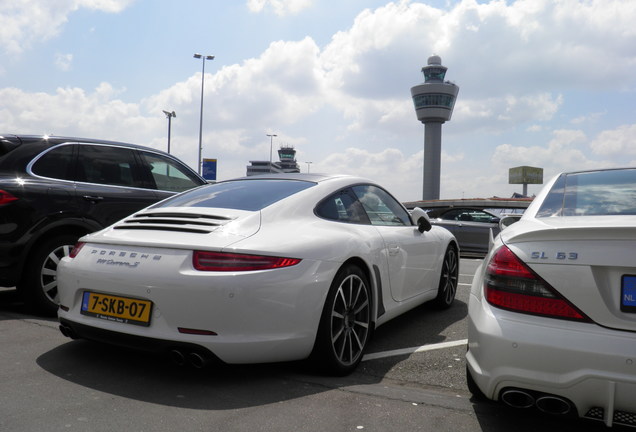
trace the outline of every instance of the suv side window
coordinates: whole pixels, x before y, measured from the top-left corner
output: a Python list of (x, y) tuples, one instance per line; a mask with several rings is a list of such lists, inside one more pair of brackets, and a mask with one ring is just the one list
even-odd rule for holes
[(156, 185), (157, 189), (166, 191), (179, 192), (188, 190), (201, 185), (200, 180), (191, 173), (187, 168), (182, 166), (175, 161), (160, 154), (145, 152), (141, 151), (140, 154), (144, 167), (147, 167)]
[(77, 173), (76, 179), (83, 182), (99, 184), (133, 187), (143, 187), (142, 181), (136, 179), (134, 171), (135, 163), (135, 158), (134, 151), (126, 148), (101, 145), (80, 145), (79, 149)]
[(73, 180), (72, 163), (74, 145), (61, 145), (50, 150), (41, 156), (34, 164), (31, 170), (35, 175), (49, 178), (65, 180)]

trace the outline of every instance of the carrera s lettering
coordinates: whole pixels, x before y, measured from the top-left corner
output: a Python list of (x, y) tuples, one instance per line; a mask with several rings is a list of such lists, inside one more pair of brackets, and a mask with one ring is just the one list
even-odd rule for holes
[(124, 261), (116, 261), (112, 259), (106, 260), (108, 259), (97, 259), (96, 264), (110, 265), (115, 266), (131, 268), (135, 268), (140, 264), (139, 260), (133, 263)]
[(553, 255), (549, 255), (548, 253), (542, 251), (540, 252), (531, 252), (531, 259), (545, 259), (568, 260), (578, 260), (578, 252), (557, 252)]

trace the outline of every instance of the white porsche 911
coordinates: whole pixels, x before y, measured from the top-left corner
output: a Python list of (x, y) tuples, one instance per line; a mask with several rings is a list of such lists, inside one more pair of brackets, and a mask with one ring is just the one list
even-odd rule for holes
[(495, 240), (474, 279), (469, 300), (467, 375), (469, 389), (476, 395), (524, 408), (536, 407), (545, 412), (576, 415), (605, 422), (608, 427), (617, 423), (636, 427), (636, 168), (562, 173), (549, 182), (525, 212), (520, 221), (504, 229)]
[(360, 361), (374, 328), (428, 300), (441, 309), (451, 307), (456, 294), (459, 260), (457, 241), (446, 229), (432, 226), (424, 211), (416, 208), (411, 214), (382, 187), (358, 177), (307, 174), (275, 175), (236, 179), (194, 189), (153, 205), (99, 232), (84, 237), (58, 268), (60, 328), (65, 335), (171, 354), (175, 361), (200, 367), (214, 357), (228, 363), (258, 363), (313, 358), (332, 374), (350, 373)]

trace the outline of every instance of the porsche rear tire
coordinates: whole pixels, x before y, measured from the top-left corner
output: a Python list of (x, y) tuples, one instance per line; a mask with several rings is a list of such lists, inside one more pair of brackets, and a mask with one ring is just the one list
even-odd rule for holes
[(450, 308), (454, 301), (456, 294), (458, 284), (459, 268), (459, 261), (457, 251), (452, 245), (449, 245), (444, 256), (437, 297), (433, 301), (432, 303), (435, 308), (441, 310)]
[(366, 276), (359, 267), (352, 265), (347, 265), (340, 269), (332, 283), (322, 314), (313, 355), (313, 360), (320, 369), (330, 374), (341, 376), (351, 373), (361, 361), (372, 332), (371, 288)]

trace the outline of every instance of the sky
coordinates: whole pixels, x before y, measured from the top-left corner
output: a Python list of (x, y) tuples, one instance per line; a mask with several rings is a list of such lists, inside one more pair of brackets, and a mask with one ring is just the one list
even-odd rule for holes
[[(250, 160), (265, 160), (281, 146), (293, 146), (302, 172), (362, 175), (382, 185), (404, 202), (422, 199), (424, 127), (416, 117), (409, 89), (424, 82), (421, 70), (430, 55), (439, 55), (447, 68), (446, 79), (460, 86), (451, 120), (442, 126), (441, 199), (508, 197), (523, 186), (508, 184), (508, 170), (515, 166), (543, 167), (545, 182), (560, 171), (636, 166), (636, 13), (635, 0), (427, 0), (182, 0), (0, 0), (0, 134), (44, 134), (116, 140), (167, 150), (168, 120), (163, 110), (177, 113), (171, 121), (171, 153), (197, 169), (202, 73), (205, 66), (201, 156), (218, 160), (217, 180), (244, 176)], [(528, 194), (538, 194), (542, 185), (528, 185)], [(216, 56), (213, 60), (194, 59), (194, 53)]]

